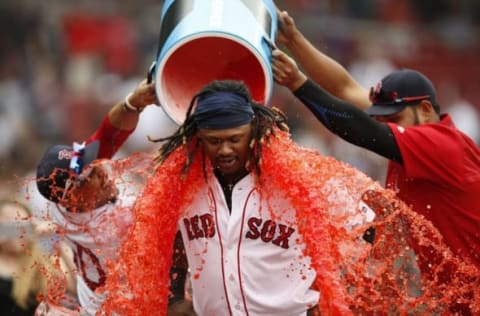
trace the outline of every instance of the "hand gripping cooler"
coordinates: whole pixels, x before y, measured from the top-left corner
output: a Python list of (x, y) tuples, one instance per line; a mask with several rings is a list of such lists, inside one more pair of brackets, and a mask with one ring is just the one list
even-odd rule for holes
[(204, 86), (214, 80), (232, 79), (244, 81), (251, 93), (254, 100), (268, 105), (273, 87), (273, 80), (270, 60), (272, 47), (277, 29), (277, 19), (275, 6), (272, 1), (262, 0), (166, 0), (161, 11), (161, 28), (159, 42), (158, 56), (153, 76), (157, 96), (160, 103), (169, 117), (178, 124), (183, 123), (191, 98)]

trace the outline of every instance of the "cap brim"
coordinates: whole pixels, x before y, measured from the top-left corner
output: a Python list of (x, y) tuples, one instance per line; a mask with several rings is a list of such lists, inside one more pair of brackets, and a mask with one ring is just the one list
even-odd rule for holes
[(97, 159), (99, 151), (100, 142), (97, 140), (90, 143), (85, 146), (85, 152), (83, 157), (83, 161), (85, 166), (89, 164), (96, 159)]
[(365, 112), (371, 116), (382, 116), (391, 115), (399, 112), (403, 110), (406, 106), (407, 105), (377, 105), (373, 104), (370, 108), (368, 108)]

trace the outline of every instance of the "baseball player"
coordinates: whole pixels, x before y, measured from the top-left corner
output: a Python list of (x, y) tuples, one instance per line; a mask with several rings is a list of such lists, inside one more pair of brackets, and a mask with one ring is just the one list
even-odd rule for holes
[[(82, 315), (95, 315), (105, 295), (97, 290), (104, 285), (108, 272), (107, 263), (115, 259), (117, 250), (133, 220), (132, 211), (135, 190), (139, 188), (133, 182), (128, 183), (129, 189), (122, 188), (118, 177), (110, 177), (115, 171), (110, 160), (136, 127), (141, 112), (146, 106), (157, 102), (153, 85), (142, 82), (124, 101), (115, 105), (103, 120), (99, 128), (83, 143), (74, 143), (73, 146), (57, 145), (48, 148), (38, 164), (36, 181), (39, 192), (47, 199), (55, 203), (55, 207), (50, 209), (50, 217), (72, 248), (77, 271), (77, 293)], [(63, 315), (61, 308), (55, 308), (55, 302), (43, 302), (37, 310), (37, 315)], [(149, 167), (141, 164), (146, 161), (138, 156), (134, 163), (139, 167)]]
[[(316, 310), (327, 311), (348, 312), (348, 308), (340, 302), (343, 290), (334, 285), (340, 263), (328, 263), (330, 249), (341, 246), (330, 243), (332, 237), (326, 229), (309, 227), (315, 236), (302, 234), (309, 222), (299, 220), (303, 213), (316, 212), (314, 216), (343, 217), (341, 227), (331, 228), (339, 233), (347, 226), (351, 229), (372, 219), (373, 215), (364, 206), (365, 214), (360, 209), (361, 194), (366, 190), (379, 187), (371, 179), (358, 172), (348, 173), (346, 166), (332, 161), (338, 169), (329, 175), (327, 168), (322, 169), (322, 157), (314, 152), (291, 145), (291, 149), (310, 157), (313, 161), (282, 161), (282, 144), (270, 145), (280, 135), (286, 136), (285, 118), (280, 111), (255, 104), (243, 83), (233, 81), (214, 81), (193, 98), (185, 122), (174, 135), (165, 139), (158, 158), (161, 163), (135, 207), (138, 218), (145, 219), (135, 224), (135, 233), (124, 244), (119, 261), (124, 270), (115, 273), (125, 273), (132, 289), (131, 300), (110, 294), (105, 305), (109, 313), (121, 305), (125, 314), (150, 314), (162, 309), (166, 303), (162, 296), (164, 280), (166, 250), (171, 248), (164, 237), (175, 231), (167, 221), (177, 219), (184, 251), (177, 251), (173, 263), (176, 268), (174, 279), (182, 280), (186, 275), (185, 260), (179, 259), (184, 253), (187, 258), (193, 292), (193, 310), (199, 315), (306, 315)], [(180, 315), (189, 303), (183, 300), (183, 282), (179, 281), (177, 287), (173, 286), (168, 315)], [(329, 272), (318, 275), (318, 270), (311, 267), (311, 259), (305, 252), (320, 256)], [(315, 251), (306, 249), (305, 239), (322, 240)], [(328, 214), (320, 212), (321, 205), (328, 205)], [(107, 286), (113, 293), (118, 289), (107, 281)], [(167, 184), (155, 178), (169, 179)], [(367, 249), (368, 245), (359, 238), (360, 243)], [(355, 180), (356, 187), (346, 185)], [(322, 287), (331, 289), (322, 293)], [(154, 260), (149, 256), (158, 255)], [(178, 182), (182, 172), (184, 177)], [(132, 256), (133, 251), (139, 255)]]
[[(424, 296), (432, 295), (434, 300), (440, 297), (449, 305), (449, 313), (466, 315), (475, 314), (480, 307), (480, 294), (477, 287), (480, 270), (478, 228), (480, 223), (478, 213), (480, 181), (480, 151), (472, 139), (456, 129), (448, 114), (441, 114), (434, 87), (429, 79), (420, 72), (410, 69), (400, 69), (384, 77), (370, 92), (371, 107), (365, 113), (348, 101), (336, 98), (301, 72), (293, 59), (279, 49), (272, 52), (275, 80), (289, 88), (328, 129), (351, 143), (372, 151), (389, 159), (386, 187), (395, 192), (397, 197), (410, 206), (417, 216), (421, 215), (425, 226), (432, 225), (427, 231), (409, 224), (405, 235), (409, 241), (409, 245), (415, 252), (422, 273)], [(469, 267), (468, 278), (461, 274), (464, 266)], [(367, 94), (356, 93), (364, 97), (368, 100)], [(456, 168), (452, 162), (459, 163)], [(357, 92), (366, 90), (353, 89)]]

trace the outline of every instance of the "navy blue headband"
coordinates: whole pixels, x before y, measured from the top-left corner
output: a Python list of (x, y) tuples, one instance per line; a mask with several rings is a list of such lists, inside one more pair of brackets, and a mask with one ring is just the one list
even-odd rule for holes
[(240, 126), (251, 122), (254, 116), (254, 112), (251, 104), (244, 96), (231, 92), (212, 92), (200, 97), (199, 97), (194, 114), (196, 123), (199, 128), (211, 129), (215, 130), (232, 128)]

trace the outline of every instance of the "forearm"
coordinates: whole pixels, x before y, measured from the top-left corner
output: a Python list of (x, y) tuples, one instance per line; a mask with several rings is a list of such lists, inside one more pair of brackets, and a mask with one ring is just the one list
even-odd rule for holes
[(320, 121), (331, 131), (350, 143), (370, 150), (384, 157), (398, 162), (402, 161), (399, 149), (390, 128), (385, 124), (380, 123), (371, 118), (361, 110), (350, 104), (331, 95), (316, 84), (312, 80), (307, 80), (301, 87), (294, 92), (295, 96), (301, 100), (310, 110), (316, 117)]
[(319, 50), (307, 39), (300, 32), (296, 32), (290, 41), (286, 44), (296, 61), (300, 64), (305, 72), (310, 78), (321, 86), (327, 91), (338, 98), (343, 99), (362, 109), (367, 109), (370, 105), (368, 97), (368, 91), (355, 80), (342, 65), (332, 58), (323, 53)]
[(188, 262), (186, 256), (182, 237), (180, 231), (178, 231), (175, 238), (174, 245), (174, 249), (172, 259), (172, 266), (170, 270), (170, 289), (169, 306), (185, 299), (185, 285), (187, 276), (188, 268)]
[(126, 97), (123, 101), (116, 104), (110, 111), (108, 115), (111, 125), (120, 130), (127, 131), (133, 131), (138, 123), (140, 113), (144, 110), (145, 107), (151, 104), (157, 104), (157, 100), (154, 85), (153, 83), (148, 83), (144, 80), (130, 93)]
[(187, 275), (187, 269), (180, 268), (176, 268), (172, 267), (170, 271), (170, 295), (168, 301), (169, 306), (174, 304), (185, 299), (185, 286)]
[(140, 112), (132, 111), (125, 108), (123, 102), (119, 102), (110, 110), (108, 114), (111, 125), (116, 128), (120, 130), (131, 131), (135, 129), (137, 125), (139, 120), (139, 116)]
[(134, 130), (123, 130), (118, 128), (113, 125), (110, 119), (110, 115), (106, 115), (98, 129), (85, 141), (88, 143), (95, 141), (99, 141), (100, 145), (99, 152), (97, 158), (112, 158), (115, 153), (116, 153), (133, 131)]

